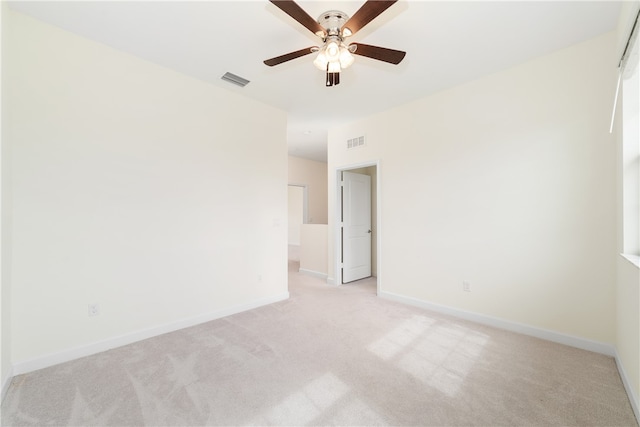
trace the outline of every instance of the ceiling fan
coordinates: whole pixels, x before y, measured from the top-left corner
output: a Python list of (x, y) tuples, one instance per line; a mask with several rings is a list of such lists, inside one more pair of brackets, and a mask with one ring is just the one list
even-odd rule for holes
[(340, 71), (350, 66), (354, 61), (353, 54), (364, 56), (396, 65), (400, 63), (407, 53), (402, 51), (359, 43), (348, 44), (345, 40), (357, 32), (396, 2), (398, 0), (367, 0), (351, 18), (341, 11), (331, 10), (321, 14), (317, 21), (309, 15), (293, 0), (268, 0), (323, 40), (322, 45), (305, 48), (263, 61), (266, 65), (273, 66), (313, 53), (319, 53), (313, 63), (316, 67), (326, 72), (326, 87), (340, 84)]

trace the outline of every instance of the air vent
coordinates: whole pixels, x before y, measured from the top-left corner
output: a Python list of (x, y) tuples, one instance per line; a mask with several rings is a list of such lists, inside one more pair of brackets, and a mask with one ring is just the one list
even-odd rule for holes
[(234, 74), (227, 72), (221, 77), (221, 79), (231, 83), (239, 86), (242, 87), (246, 86), (250, 81)]
[(364, 136), (360, 136), (352, 139), (347, 140), (347, 149), (351, 149), (365, 145), (365, 138)]

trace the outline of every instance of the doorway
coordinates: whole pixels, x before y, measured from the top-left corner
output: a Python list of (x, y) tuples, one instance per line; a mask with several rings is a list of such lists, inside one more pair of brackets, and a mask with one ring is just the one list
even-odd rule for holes
[(355, 250), (364, 250), (369, 253), (360, 253), (356, 255), (360, 259), (365, 256), (370, 259), (371, 269), (371, 275), (376, 281), (377, 294), (381, 288), (380, 261), (381, 257), (380, 224), (379, 205), (380, 207), (380, 196), (379, 192), (380, 184), (379, 161), (376, 162), (366, 163), (338, 169), (336, 171), (336, 219), (334, 229), (335, 257), (335, 276), (337, 285), (342, 285), (350, 281), (344, 274), (345, 249), (343, 243), (344, 207), (342, 182), (343, 180), (343, 172), (352, 173), (369, 176), (371, 185), (370, 209), (371, 215), (371, 226), (369, 229), (371, 232), (371, 244), (369, 249), (364, 249), (366, 245), (361, 246)]

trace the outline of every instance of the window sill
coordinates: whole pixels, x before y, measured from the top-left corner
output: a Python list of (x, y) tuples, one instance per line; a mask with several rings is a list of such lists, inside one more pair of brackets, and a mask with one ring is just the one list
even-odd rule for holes
[(637, 267), (640, 268), (640, 256), (636, 255), (626, 254), (622, 253), (621, 256), (630, 262)]

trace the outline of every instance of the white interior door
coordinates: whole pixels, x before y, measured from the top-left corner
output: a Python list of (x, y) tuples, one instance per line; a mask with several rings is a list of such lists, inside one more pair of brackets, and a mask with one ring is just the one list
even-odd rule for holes
[(371, 276), (371, 178), (367, 175), (347, 172), (343, 172), (343, 195), (342, 212), (343, 216), (342, 239), (342, 252), (343, 260), (342, 283), (347, 283)]

